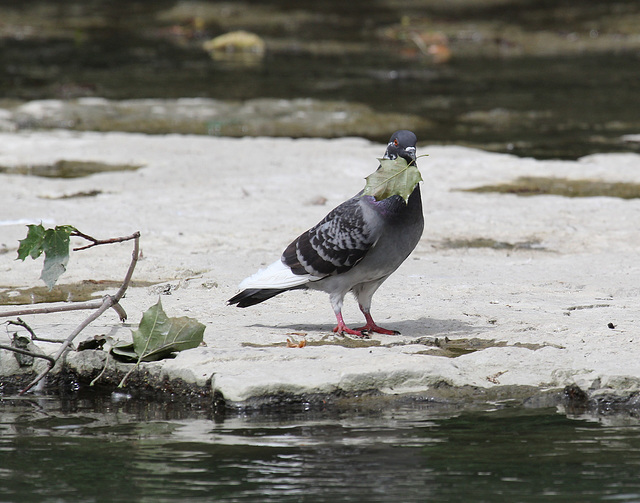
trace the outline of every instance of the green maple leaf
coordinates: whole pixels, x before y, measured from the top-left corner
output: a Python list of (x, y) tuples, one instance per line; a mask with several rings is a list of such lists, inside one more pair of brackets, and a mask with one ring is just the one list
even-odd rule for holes
[(18, 256), (17, 258), (23, 261), (29, 256), (36, 260), (44, 251), (43, 246), (45, 231), (44, 227), (40, 224), (38, 225), (28, 225), (28, 230), (27, 237), (24, 239), (19, 241)]
[(380, 168), (366, 178), (366, 183), (363, 194), (372, 196), (379, 201), (395, 195), (401, 196), (406, 203), (409, 197), (417, 185), (422, 179), (420, 172), (414, 162), (408, 163), (402, 156), (395, 159), (379, 159), (380, 163)]
[(160, 299), (157, 304), (148, 309), (144, 314), (137, 330), (132, 331), (133, 339), (133, 344), (118, 345), (112, 349), (112, 353), (116, 356), (129, 361), (155, 361), (167, 357), (172, 353), (197, 347), (202, 344), (205, 326), (194, 319), (186, 317), (169, 318), (163, 310)]
[(47, 286), (51, 290), (60, 276), (65, 272), (69, 257), (70, 234), (75, 228), (68, 226), (58, 226), (54, 229), (46, 229), (43, 244), (45, 255), (44, 265), (40, 276)]
[(75, 227), (66, 225), (60, 226), (50, 229), (46, 229), (41, 224), (37, 225), (28, 225), (28, 229), (27, 237), (19, 242), (18, 255), (17, 259), (24, 261), (30, 255), (32, 259), (36, 259), (44, 252), (45, 258), (41, 278), (49, 288), (51, 290), (60, 276), (65, 272), (69, 257), (70, 235), (76, 230)]

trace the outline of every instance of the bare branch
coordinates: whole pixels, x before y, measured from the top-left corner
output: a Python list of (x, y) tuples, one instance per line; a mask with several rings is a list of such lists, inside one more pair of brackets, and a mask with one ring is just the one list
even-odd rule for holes
[(126, 312), (119, 303), (116, 303), (111, 306), (118, 315), (121, 322), (125, 322), (127, 318), (128, 317)]
[(36, 353), (28, 350), (15, 347), (12, 346), (0, 345), (0, 349), (2, 349), (30, 356), (47, 360), (49, 363), (49, 368), (52, 368), (55, 364), (55, 360), (53, 357), (40, 353)]
[(36, 334), (35, 333), (27, 323), (22, 320), (22, 319), (18, 318), (16, 321), (10, 320), (7, 322), (10, 326), (11, 325), (21, 326), (27, 330), (31, 335), (32, 340), (37, 338)]
[(132, 277), (133, 273), (139, 257), (139, 239), (141, 233), (137, 232), (132, 235), (134, 240), (134, 249), (132, 253), (132, 259), (128, 270), (123, 281), (123, 283), (118, 291), (114, 296), (114, 304), (118, 303), (124, 295)]
[[(93, 244), (80, 248), (75, 248), (74, 251), (80, 250), (99, 245), (134, 240), (134, 248), (132, 260), (122, 285), (118, 291), (114, 296), (115, 301), (112, 306), (117, 313), (121, 321), (125, 321), (127, 317), (126, 312), (118, 303), (124, 295), (128, 287), (139, 256), (139, 243), (140, 233), (136, 232), (130, 236), (115, 238), (104, 240), (98, 240), (78, 231), (74, 231), (73, 235), (92, 241)], [(95, 300), (78, 303), (65, 304), (57, 306), (37, 307), (23, 307), (12, 311), (0, 312), (0, 318), (37, 314), (47, 314), (57, 312), (62, 312), (89, 309), (97, 309), (103, 305), (103, 300)]]
[(109, 363), (110, 354), (108, 351), (106, 355), (105, 363), (101, 372), (90, 382), (89, 386), (94, 386), (97, 381), (103, 376), (107, 368)]
[(72, 250), (77, 251), (84, 250), (92, 247), (104, 244), (110, 244), (132, 240), (140, 238), (140, 233), (136, 232), (129, 236), (106, 239), (107, 240), (99, 240), (81, 232), (77, 230), (72, 232), (71, 236), (81, 237), (86, 240), (91, 242), (91, 244), (80, 247), (75, 248)]
[(11, 311), (8, 311), (0, 313), (0, 318), (34, 314), (47, 314), (56, 312), (60, 312), (89, 309), (96, 309), (102, 305), (102, 300), (95, 300), (80, 303), (66, 304), (57, 306), (37, 307), (25, 307)]
[(24, 394), (28, 391), (45, 377), (55, 365), (55, 364), (68, 349), (72, 342), (78, 334), (92, 322), (96, 320), (100, 316), (108, 309), (113, 306), (113, 297), (107, 295), (103, 299), (103, 304), (80, 324), (69, 336), (62, 344), (61, 348), (58, 351), (50, 360), (48, 368), (43, 371), (25, 388), (20, 392), (20, 396)]
[[(48, 367), (43, 371), (24, 389), (20, 392), (21, 396), (31, 389), (47, 375), (59, 360), (67, 351), (78, 334), (110, 308), (116, 310), (122, 322), (126, 320), (127, 316), (124, 310), (119, 304), (129, 285), (139, 257), (139, 241), (140, 233), (136, 232), (130, 236), (105, 240), (98, 240), (78, 231), (74, 231), (74, 235), (89, 240), (92, 244), (82, 248), (74, 249), (79, 250), (102, 244), (115, 243), (134, 239), (134, 248), (130, 264), (122, 284), (114, 296), (107, 295), (100, 301), (91, 301), (80, 304), (31, 309), (2, 313), (0, 317), (30, 314), (46, 313), (86, 309), (96, 309), (63, 341), (62, 345), (53, 357), (45, 356), (22, 350), (18, 351), (14, 348), (3, 348), (33, 356), (47, 359)], [(34, 334), (21, 319), (13, 324), (24, 326), (33, 336)]]
[(6, 322), (9, 325), (14, 325), (22, 327), (30, 333), (32, 340), (37, 341), (57, 343), (62, 341), (55, 339), (51, 339), (37, 336), (35, 332), (25, 321), (18, 317), (16, 321), (10, 320)]

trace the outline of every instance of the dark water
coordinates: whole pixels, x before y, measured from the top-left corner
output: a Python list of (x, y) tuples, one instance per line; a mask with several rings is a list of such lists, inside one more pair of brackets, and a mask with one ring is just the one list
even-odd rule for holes
[[(8, 0), (5, 5), (11, 15), (0, 38), (0, 97), (21, 100), (98, 96), (111, 99), (205, 97), (226, 100), (265, 98), (334, 100), (368, 105), (375, 111), (418, 115), (427, 122), (416, 132), (424, 142), (455, 143), (535, 157), (575, 158), (592, 152), (639, 151), (640, 143), (623, 141), (623, 135), (640, 133), (640, 118), (637, 107), (640, 84), (640, 51), (628, 33), (628, 24), (640, 14), (640, 3), (630, 0), (465, 2), (388, 2), (352, 1), (295, 2), (279, 0), (239, 3), (236, 17), (204, 18), (202, 26), (195, 31), (187, 18), (165, 16), (181, 2), (88, 0), (66, 1)], [(224, 61), (213, 61), (201, 47), (202, 41), (238, 27), (253, 30), (268, 41), (267, 57), (253, 65), (234, 65)], [(380, 38), (381, 30), (399, 25), (403, 19), (419, 27), (432, 22), (429, 33), (446, 32), (454, 55), (448, 63), (435, 64), (405, 41)], [(512, 32), (541, 35), (531, 43), (508, 36)], [(193, 17), (198, 18), (198, 5), (221, 6), (224, 2), (193, 2)], [(574, 50), (569, 37), (586, 44), (584, 50)], [(374, 141), (387, 140), (386, 132)], [(489, 32), (474, 28), (488, 26)], [(516, 54), (521, 43), (523, 55)], [(592, 45), (603, 39), (607, 44)]]
[(4, 398), (0, 403), (0, 502), (189, 501), (221, 501), (290, 502), (340, 501), (377, 502), (435, 501), (514, 502), (547, 501), (580, 502), (597, 501), (640, 502), (640, 421), (616, 416), (601, 419), (569, 418), (553, 409), (520, 409), (496, 406), (486, 410), (453, 413), (418, 405), (366, 413), (312, 412), (298, 414), (209, 417), (208, 413), (128, 400), (69, 400), (34, 398)]

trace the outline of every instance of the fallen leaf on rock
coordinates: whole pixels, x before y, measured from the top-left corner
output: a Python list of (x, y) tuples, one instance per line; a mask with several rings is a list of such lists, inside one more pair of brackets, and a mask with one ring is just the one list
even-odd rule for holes
[(164, 358), (175, 352), (198, 347), (203, 341), (205, 326), (194, 319), (186, 317), (174, 318), (169, 318), (163, 310), (160, 299), (157, 304), (148, 309), (144, 314), (137, 330), (133, 331), (133, 343), (114, 346), (111, 351), (115, 357), (129, 362), (154, 361)]
[(104, 335), (96, 335), (80, 342), (77, 347), (76, 351), (93, 350), (101, 350), (107, 341), (107, 337)]

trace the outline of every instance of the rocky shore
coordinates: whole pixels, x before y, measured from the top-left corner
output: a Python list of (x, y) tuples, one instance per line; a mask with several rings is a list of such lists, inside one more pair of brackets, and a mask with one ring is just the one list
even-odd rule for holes
[[(633, 154), (598, 154), (571, 161), (539, 161), (459, 147), (418, 144), (419, 166), (422, 173), (425, 232), (415, 252), (376, 294), (372, 312), (380, 324), (399, 330), (403, 335), (356, 339), (332, 334), (333, 315), (326, 295), (316, 292), (291, 292), (246, 310), (225, 305), (243, 278), (276, 259), (289, 241), (363, 186), (363, 180), (376, 166), (385, 146), (357, 138), (333, 139), (240, 138), (57, 131), (0, 133), (0, 179), (3, 185), (3, 208), (0, 219), (0, 298), (3, 312), (47, 290), (39, 279), (42, 260), (15, 261), (18, 241), (26, 236), (26, 224), (42, 222), (45, 227), (68, 224), (100, 239), (140, 232), (142, 255), (122, 305), (130, 317), (124, 324), (110, 310), (82, 332), (76, 342), (103, 334), (109, 342), (129, 341), (144, 311), (161, 299), (168, 316), (189, 316), (205, 324), (204, 346), (178, 353), (175, 358), (141, 364), (123, 390), (188, 388), (232, 406), (278, 399), (323, 400), (342, 396), (417, 397), (445, 400), (530, 399), (581, 391), (586, 402), (605, 398), (633, 407), (640, 387), (638, 319), (640, 294), (638, 265), (640, 200), (609, 195), (571, 198), (574, 185), (587, 181), (604, 188), (614, 182), (632, 189), (640, 182), (640, 156)], [(114, 293), (131, 260), (131, 244), (123, 243), (73, 253), (56, 289), (63, 300)], [(132, 364), (107, 362), (107, 350), (71, 351), (50, 377), (72, 373), (81, 382), (93, 381), (107, 364), (102, 383), (113, 386)], [(22, 316), (39, 336), (64, 340), (87, 315), (85, 311)], [(524, 195), (469, 190), (512, 183), (525, 177), (563, 182), (561, 195)], [(61, 160), (111, 166), (112, 170), (69, 179), (26, 175), (33, 167), (53, 166)], [(43, 359), (21, 368), (12, 352), (0, 351), (0, 379), (5, 384), (23, 382), (47, 365)], [(361, 322), (354, 300), (347, 298), (344, 313), (348, 325)], [(0, 344), (9, 344), (16, 327), (10, 326), (0, 333)], [(52, 355), (60, 345), (36, 341), (39, 350)]]

